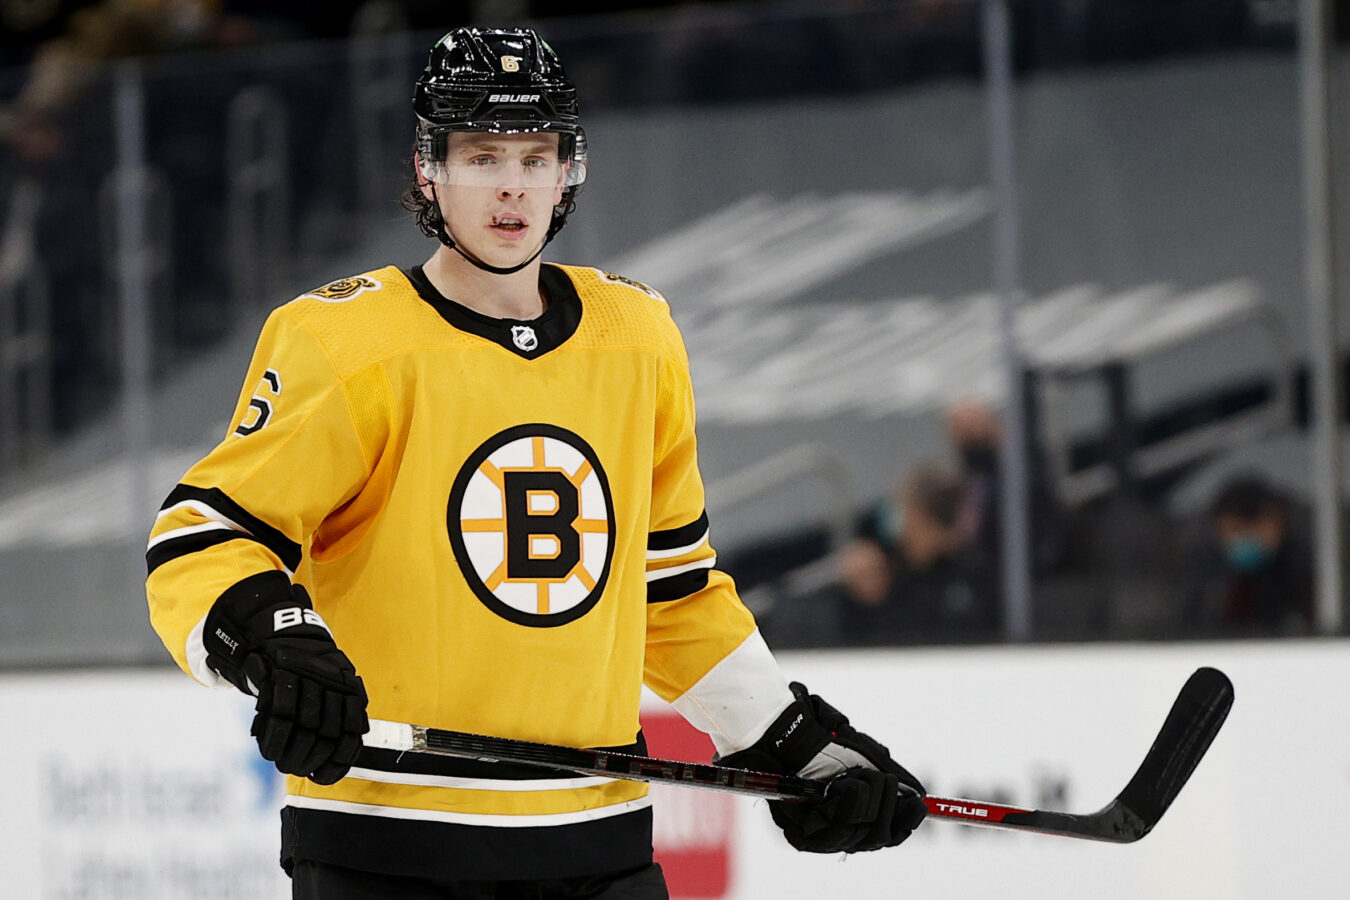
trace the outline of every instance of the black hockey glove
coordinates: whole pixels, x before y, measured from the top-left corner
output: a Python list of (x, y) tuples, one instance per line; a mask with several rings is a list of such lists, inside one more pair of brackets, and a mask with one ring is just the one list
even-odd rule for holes
[(897, 845), (910, 835), (927, 813), (922, 783), (892, 759), (886, 747), (850, 726), (847, 718), (816, 695), (809, 694), (803, 685), (794, 681), (790, 686), (796, 698), (753, 746), (719, 760), (721, 765), (828, 780), (825, 796), (819, 803), (769, 801), (771, 815), (791, 845), (801, 851), (826, 853), (868, 851)]
[(203, 634), (208, 666), (246, 693), (256, 697), (256, 713), (251, 730), (263, 755), (285, 773), (307, 777), (319, 784), (331, 784), (342, 778), (353, 764), (361, 745), (361, 737), (369, 728), (366, 712), (367, 698), (363, 683), (345, 654), (336, 646), (329, 630), (312, 607), (307, 592), (278, 571), (249, 576), (222, 593), (205, 619)]

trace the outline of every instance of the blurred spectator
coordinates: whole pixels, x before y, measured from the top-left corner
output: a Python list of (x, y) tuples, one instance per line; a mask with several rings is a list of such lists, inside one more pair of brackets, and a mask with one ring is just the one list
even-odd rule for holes
[(4, 0), (0, 5), (0, 66), (13, 66), (26, 65), (31, 61), (34, 50), (40, 45), (64, 32), (67, 20), (74, 11), (82, 7), (91, 5), (98, 0)]
[(1300, 505), (1259, 476), (1243, 475), (1228, 481), (1217, 493), (1193, 553), (1194, 567), (1188, 586), (1187, 613), (1192, 626), (1204, 632), (1233, 634), (1268, 635), (1306, 633), (1311, 629), (1313, 601), (1313, 573), (1306, 512)]
[(891, 497), (884, 500), (864, 522), (860, 535), (840, 556), (841, 585), (845, 596), (842, 629), (847, 643), (862, 644), (987, 640), (997, 637), (999, 607), (993, 574), (974, 551), (967, 521), (970, 514), (971, 483), (955, 470), (943, 464), (926, 462), (915, 465)]
[[(1004, 439), (998, 412), (981, 400), (961, 400), (945, 409), (946, 433), (958, 462), (955, 466), (930, 462), (917, 463), (890, 494), (858, 516), (855, 540), (831, 557), (829, 534), (822, 526), (777, 535), (726, 554), (725, 566), (750, 599), (765, 598), (761, 625), (782, 646), (987, 640), (998, 639), (1002, 604), (1000, 577), (1001, 543), (999, 458)], [(1065, 557), (1066, 515), (1043, 461), (1033, 453), (1030, 485), (1033, 573), (1043, 576), (1061, 569)], [(832, 576), (836, 583), (822, 591), (819, 578)]]
[[(969, 484), (970, 497), (962, 527), (968, 530), (971, 542), (988, 568), (997, 569), (1001, 558), (1001, 481), (999, 476), (1000, 452), (1003, 442), (1002, 424), (996, 411), (983, 400), (967, 399), (950, 403), (945, 412), (947, 434)], [(1032, 451), (1029, 460), (1029, 488), (1032, 570), (1037, 575), (1048, 574), (1059, 565), (1064, 555), (1065, 537), (1065, 514), (1041, 455)]]
[(0, 111), (0, 139), (26, 164), (40, 164), (53, 158), (61, 151), (61, 118), (80, 95), (87, 91), (101, 73), (100, 65), (109, 61), (173, 49), (238, 43), (247, 39), (248, 30), (233, 18), (222, 16), (218, 3), (207, 0), (101, 0), (72, 12), (63, 33), (42, 43), (35, 51), (27, 80), (15, 98)]
[[(76, 99), (100, 77), (101, 65), (117, 59), (191, 49), (223, 49), (261, 42), (344, 35), (361, 0), (309, 0), (280, 4), (249, 0), (99, 0), (87, 3), (74, 3), (62, 30), (34, 46), (27, 79), (15, 98), (0, 110), (0, 139), (26, 164), (45, 162), (60, 152), (60, 120)], [(398, 11), (406, 4), (390, 3)], [(419, 4), (407, 3), (412, 9), (421, 9)]]

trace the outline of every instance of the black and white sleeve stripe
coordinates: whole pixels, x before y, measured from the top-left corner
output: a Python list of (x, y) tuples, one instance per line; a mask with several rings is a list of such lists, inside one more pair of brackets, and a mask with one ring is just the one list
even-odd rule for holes
[[(698, 569), (666, 574), (668, 570), (650, 570), (647, 575), (647, 603), (659, 603), (682, 599), (693, 594), (707, 586), (710, 572), (715, 563), (715, 557), (689, 564)], [(685, 567), (674, 567), (680, 569)]]
[(205, 522), (169, 530), (152, 537), (147, 548), (147, 568), (150, 573), (167, 562), (227, 541), (241, 539), (258, 542), (273, 552), (281, 561), (288, 575), (293, 575), (302, 558), (302, 547), (280, 531), (248, 512), (218, 488), (201, 488), (179, 483), (161, 506), (157, 521), (185, 508), (205, 518)]
[(695, 521), (677, 528), (650, 532), (647, 545), (647, 560), (667, 559), (693, 552), (709, 537), (709, 521), (706, 510)]
[[(716, 557), (707, 546), (709, 534), (709, 520), (705, 510), (695, 521), (678, 528), (651, 532), (648, 539), (647, 560), (648, 568), (646, 574), (648, 603), (667, 602), (684, 598), (706, 587), (711, 569), (715, 566)], [(653, 563), (660, 563), (690, 556), (706, 548), (706, 555), (676, 564), (654, 567)]]

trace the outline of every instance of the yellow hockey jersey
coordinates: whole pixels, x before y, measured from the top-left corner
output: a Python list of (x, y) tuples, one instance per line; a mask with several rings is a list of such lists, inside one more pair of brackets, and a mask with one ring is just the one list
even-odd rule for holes
[[(573, 746), (642, 749), (637, 710), (644, 681), (729, 753), (751, 743), (792, 698), (729, 578), (716, 570), (696, 457), (693, 399), (684, 347), (661, 294), (632, 280), (589, 268), (543, 265), (540, 280), (550, 302), (544, 315), (528, 322), (489, 318), (441, 296), (418, 269), (384, 268), (324, 286), (275, 310), (264, 326), (226, 438), (183, 477), (164, 503), (149, 538), (147, 587), (152, 623), (181, 667), (207, 685), (228, 686), (206, 667), (200, 629), (211, 604), (229, 585), (256, 573), (280, 569), (302, 584), (367, 686), (370, 717)], [(645, 786), (630, 782), (366, 749), (348, 776), (330, 787), (289, 776), (283, 820), (283, 859), (308, 858), (371, 870), (456, 878), (559, 877), (628, 868), (650, 861), (650, 815)]]

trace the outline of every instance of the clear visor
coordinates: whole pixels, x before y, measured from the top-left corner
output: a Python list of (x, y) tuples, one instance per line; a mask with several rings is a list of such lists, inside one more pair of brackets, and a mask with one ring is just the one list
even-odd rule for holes
[(419, 169), (424, 177), (437, 184), (496, 188), (501, 187), (534, 189), (568, 187), (582, 184), (586, 176), (586, 147), (584, 134), (578, 129), (576, 136), (546, 131), (424, 131), (419, 135), (418, 148)]

